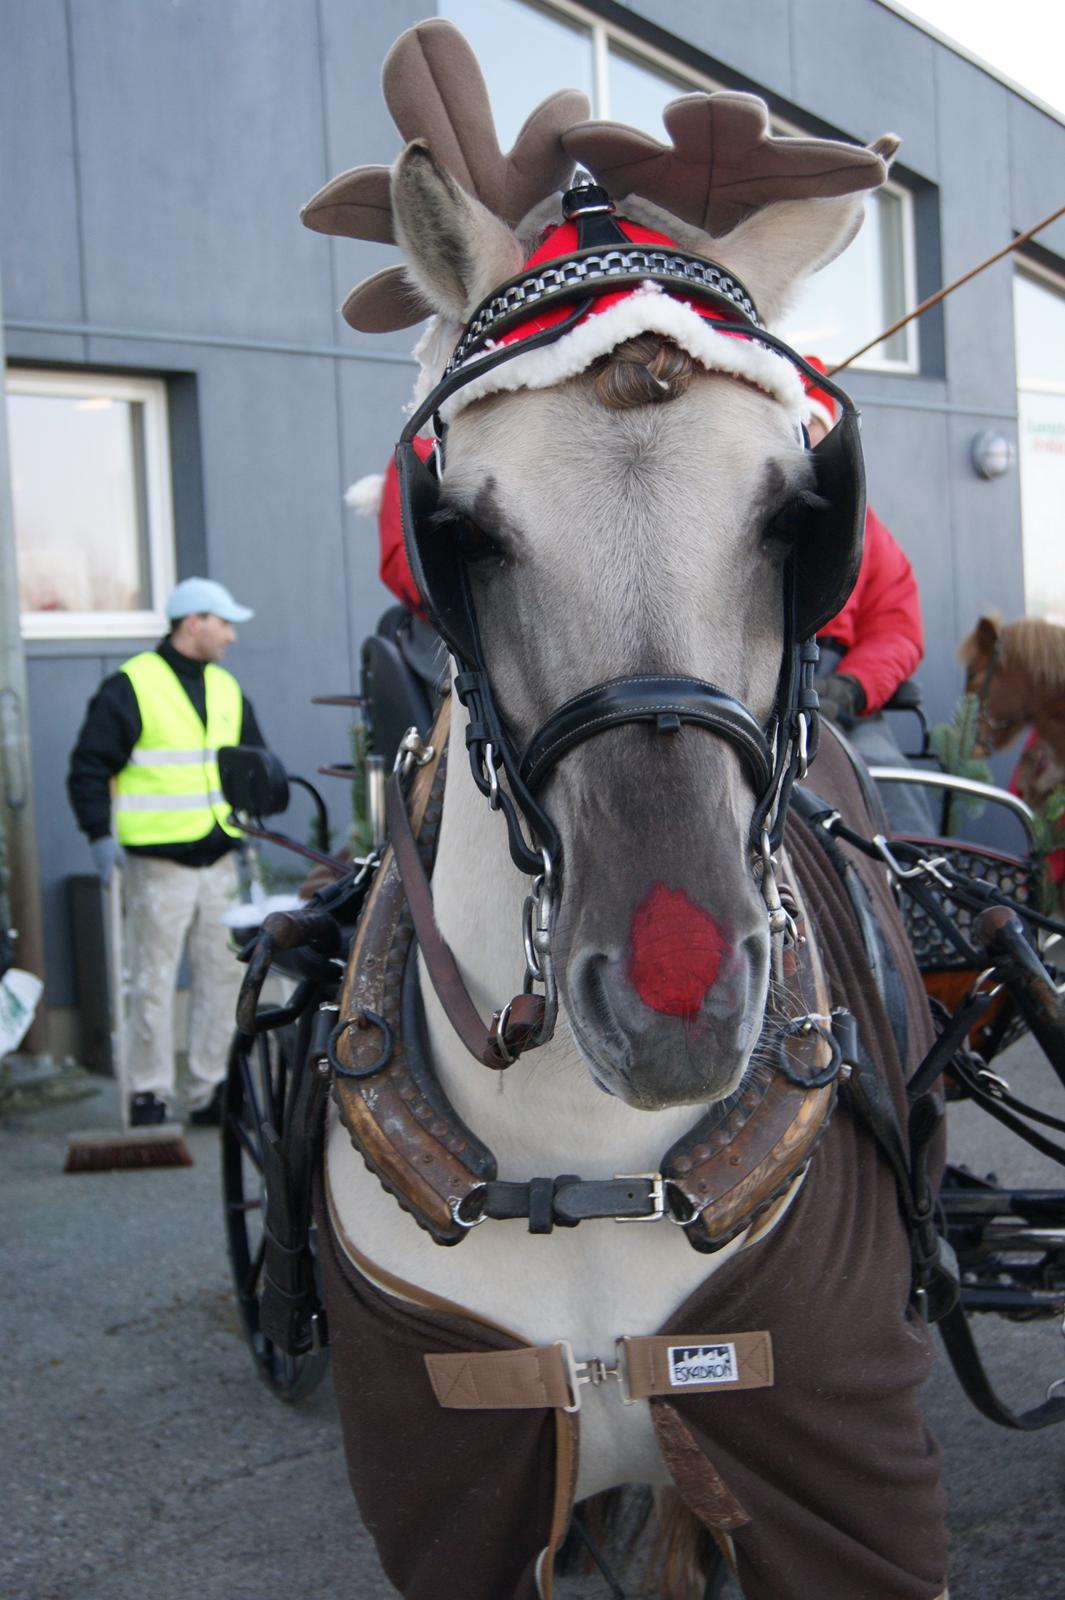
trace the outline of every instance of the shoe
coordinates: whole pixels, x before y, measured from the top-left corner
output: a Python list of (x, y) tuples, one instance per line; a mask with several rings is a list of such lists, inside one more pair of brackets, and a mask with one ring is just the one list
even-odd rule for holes
[(190, 1125), (204, 1127), (219, 1127), (221, 1123), (222, 1101), (222, 1084), (217, 1084), (207, 1104), (188, 1113), (187, 1121)]
[(130, 1100), (129, 1117), (131, 1127), (155, 1126), (166, 1122), (168, 1118), (168, 1107), (164, 1101), (151, 1092), (143, 1092), (132, 1096)]

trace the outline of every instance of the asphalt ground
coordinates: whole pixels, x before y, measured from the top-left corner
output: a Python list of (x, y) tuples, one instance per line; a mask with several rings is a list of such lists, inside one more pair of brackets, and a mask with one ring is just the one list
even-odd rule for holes
[[(241, 1340), (225, 1262), (216, 1133), (190, 1129), (191, 1169), (67, 1176), (61, 1171), (69, 1131), (114, 1124), (114, 1088), (105, 1082), (98, 1097), (12, 1117), (0, 1124), (0, 1232), (6, 1269), (0, 1315), (3, 1447), (0, 1451), (0, 1595), (9, 1600), (381, 1600), (395, 1593), (382, 1575), (348, 1489), (330, 1384), (296, 1407), (279, 1404), (258, 1380)], [(1060, 1600), (1065, 1596), (1065, 1427), (1023, 1437), (989, 1424), (971, 1409), (943, 1356), (926, 1394), (928, 1419), (944, 1446), (953, 1544), (952, 1600)], [(1051, 1380), (1065, 1375), (1065, 1342), (1055, 1321), (1022, 1326), (986, 1317), (976, 1331), (1003, 1395), (1014, 1404), (1035, 1404)], [(963, 1105), (951, 1110), (953, 1153), (981, 1174), (994, 1169), (1003, 1182), (1065, 1186), (1061, 1171)], [(1061, 1114), (1065, 1095), (1039, 1054), (1024, 1041), (1002, 1061), (1015, 1091)], [(557, 1600), (603, 1600), (607, 1592), (598, 1578), (560, 1583)], [(641, 1596), (640, 1558), (630, 1570), (628, 1594)]]

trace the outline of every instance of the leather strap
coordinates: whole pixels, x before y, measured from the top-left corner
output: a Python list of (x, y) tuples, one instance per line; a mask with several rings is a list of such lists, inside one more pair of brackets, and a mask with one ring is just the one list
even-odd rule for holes
[(1051, 1395), (1042, 1403), (1023, 1412), (1015, 1412), (998, 1398), (984, 1367), (971, 1332), (968, 1317), (960, 1302), (938, 1321), (938, 1326), (957, 1376), (971, 1402), (988, 1419), (1000, 1425), (1019, 1431), (1035, 1431), (1065, 1421), (1065, 1395)]
[(688, 1334), (622, 1337), (616, 1341), (616, 1364), (609, 1365), (600, 1358), (577, 1362), (569, 1342), (506, 1351), (427, 1353), (423, 1357), (438, 1404), (447, 1409), (478, 1410), (560, 1408), (579, 1411), (582, 1385), (600, 1386), (613, 1378), (620, 1383), (619, 1398), (626, 1402), (654, 1398), (675, 1398), (682, 1394), (727, 1392), (773, 1386), (774, 1378), (772, 1339), (768, 1331), (717, 1334)]
[(543, 1017), (544, 1000), (535, 994), (520, 994), (504, 1009), (507, 1020), (500, 1035), (499, 1015), (486, 1027), (471, 999), (449, 946), (440, 934), (435, 920), (430, 884), (423, 867), (397, 775), (393, 774), (386, 787), (386, 819), (388, 832), (421, 951), (432, 982), (449, 1021), (464, 1045), (482, 1064), (495, 1070), (503, 1070), (533, 1041)]
[(480, 1205), (472, 1202), (468, 1208), (479, 1218), (506, 1220), (528, 1218), (530, 1233), (550, 1233), (554, 1226), (575, 1226), (581, 1221), (596, 1218), (614, 1218), (618, 1220), (643, 1220), (662, 1216), (664, 1207), (662, 1179), (656, 1175), (619, 1176), (612, 1179), (584, 1180), (573, 1174), (553, 1178), (535, 1178), (526, 1182), (490, 1181), (483, 1186)]
[(615, 678), (585, 691), (559, 706), (536, 732), (522, 760), (520, 770), (523, 782), (533, 791), (541, 785), (556, 762), (571, 748), (607, 728), (633, 722), (653, 723), (662, 734), (676, 733), (684, 723), (701, 725), (731, 741), (744, 761), (759, 796), (768, 789), (772, 775), (772, 759), (763, 730), (744, 705), (716, 686), (699, 679), (663, 674), (643, 674)]

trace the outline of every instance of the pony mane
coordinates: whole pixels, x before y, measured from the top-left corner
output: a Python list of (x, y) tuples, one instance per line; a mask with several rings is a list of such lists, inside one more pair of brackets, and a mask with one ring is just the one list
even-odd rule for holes
[(1025, 672), (1037, 686), (1053, 691), (1065, 688), (1065, 626), (1042, 619), (1025, 618), (1004, 627), (1000, 637), (1000, 660), (1004, 668), (1015, 667)]

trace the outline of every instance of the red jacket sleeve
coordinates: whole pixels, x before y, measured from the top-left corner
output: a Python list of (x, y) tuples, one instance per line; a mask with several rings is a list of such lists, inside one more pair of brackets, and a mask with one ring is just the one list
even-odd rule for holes
[[(382, 581), (407, 609), (424, 620), (424, 614), (407, 559), (403, 538), (397, 468), (393, 457), (386, 469), (378, 517), (380, 563), (379, 572)], [(429, 440), (418, 437), (414, 441), (417, 452), (423, 461), (431, 452), (432, 446)]]
[(925, 650), (919, 594), (910, 563), (888, 529), (870, 509), (866, 515), (864, 552), (857, 584), (842, 611), (822, 632), (839, 640), (847, 649), (836, 670), (856, 678), (865, 692), (867, 713), (878, 711), (918, 666)]

